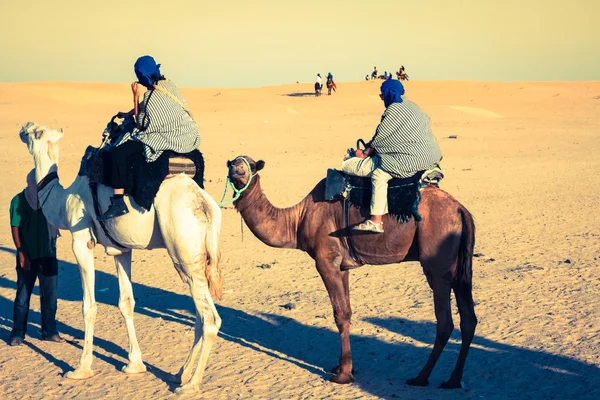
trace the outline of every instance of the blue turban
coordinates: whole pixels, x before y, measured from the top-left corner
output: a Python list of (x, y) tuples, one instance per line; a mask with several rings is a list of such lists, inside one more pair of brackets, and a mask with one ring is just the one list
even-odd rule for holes
[(153, 85), (154, 81), (158, 80), (161, 76), (160, 69), (160, 64), (156, 64), (155, 60), (150, 56), (146, 55), (146, 56), (139, 57), (134, 66), (134, 70), (140, 84), (141, 84), (147, 88), (149, 88)]
[(386, 108), (391, 104), (395, 102), (401, 103), (403, 101), (401, 96), (404, 95), (405, 91), (403, 86), (401, 82), (397, 80), (386, 80), (381, 86), (380, 90), (383, 96), (383, 100)]

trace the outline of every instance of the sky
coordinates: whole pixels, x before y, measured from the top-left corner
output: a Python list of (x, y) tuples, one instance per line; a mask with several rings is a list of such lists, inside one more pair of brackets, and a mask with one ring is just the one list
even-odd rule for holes
[(49, 81), (129, 82), (135, 80), (133, 65), (138, 56), (150, 54), (162, 65), (161, 72), (180, 86), (195, 87), (253, 87), (313, 81), (317, 73), (332, 73), (337, 81), (361, 81), (376, 65), (380, 73), (396, 71), (402, 63), (412, 80), (544, 81), (551, 80), (575, 81), (600, 79), (600, 0), (366, 0), (320, 0), (103, 0), (91, 2), (78, 0), (1, 0), (0, 5), (0, 82)]

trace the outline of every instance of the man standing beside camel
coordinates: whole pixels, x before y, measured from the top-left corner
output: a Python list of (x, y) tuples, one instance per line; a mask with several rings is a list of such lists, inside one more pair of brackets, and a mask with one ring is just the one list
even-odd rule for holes
[(11, 346), (17, 346), (23, 343), (25, 336), (31, 296), (36, 279), (39, 275), (41, 321), (42, 339), (60, 343), (64, 341), (58, 333), (56, 326), (57, 296), (56, 292), (57, 284), (58, 264), (56, 256), (56, 239), (58, 230), (48, 223), (39, 204), (35, 176), (35, 168), (27, 176), (27, 188), (13, 198), (10, 205), (10, 219), (12, 235), (17, 252), (16, 270), (17, 274), (17, 291), (14, 304), (13, 327), (9, 342)]

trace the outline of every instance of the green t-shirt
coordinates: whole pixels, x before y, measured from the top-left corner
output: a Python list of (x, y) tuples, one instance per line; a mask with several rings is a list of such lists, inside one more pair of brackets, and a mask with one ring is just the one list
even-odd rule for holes
[(49, 236), (47, 222), (41, 208), (34, 210), (30, 207), (26, 199), (23, 191), (15, 196), (12, 200), (10, 206), (10, 220), (11, 226), (19, 228), (22, 244), (25, 253), (30, 260), (46, 257), (56, 257), (56, 241)]

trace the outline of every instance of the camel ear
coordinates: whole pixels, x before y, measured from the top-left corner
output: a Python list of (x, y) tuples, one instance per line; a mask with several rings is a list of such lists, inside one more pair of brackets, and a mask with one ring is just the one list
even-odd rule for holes
[(263, 169), (265, 165), (265, 162), (262, 160), (260, 160), (256, 162), (256, 170), (257, 172)]
[(231, 166), (232, 162), (233, 161), (228, 160), (227, 163), (227, 167), (229, 168)]
[(24, 143), (28, 144), (29, 140), (29, 134), (33, 133), (34, 132), (36, 127), (38, 125), (32, 122), (28, 122), (24, 125), (23, 125), (19, 133), (20, 138)]
[[(44, 128), (44, 130), (43, 137), (51, 143), (56, 143), (64, 136), (64, 132), (62, 128), (59, 130), (50, 129)], [(42, 135), (39, 136), (42, 137)]]
[(40, 127), (40, 128), (35, 130), (34, 133), (34, 135), (37, 140), (39, 140), (46, 136), (46, 134), (48, 130), (46, 127)]

